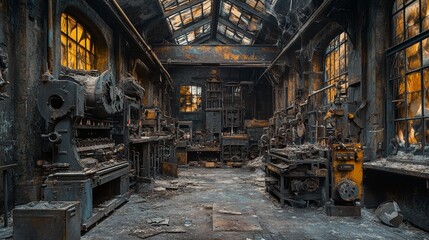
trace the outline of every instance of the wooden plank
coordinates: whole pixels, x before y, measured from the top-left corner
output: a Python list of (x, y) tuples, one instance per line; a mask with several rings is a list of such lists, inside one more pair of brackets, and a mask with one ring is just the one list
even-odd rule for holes
[[(250, 206), (242, 205), (238, 203), (217, 203), (213, 205), (213, 231), (233, 231), (237, 232), (244, 231), (262, 231), (262, 228), (257, 217), (256, 218), (253, 210)], [(233, 214), (228, 214), (228, 212), (235, 213)]]

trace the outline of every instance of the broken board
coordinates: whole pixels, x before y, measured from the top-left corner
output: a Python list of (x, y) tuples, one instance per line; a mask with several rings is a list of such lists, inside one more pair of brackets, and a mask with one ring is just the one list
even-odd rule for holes
[(259, 220), (250, 206), (245, 206), (238, 203), (221, 203), (217, 204), (213, 204), (213, 231), (262, 231), (262, 228), (259, 222)]

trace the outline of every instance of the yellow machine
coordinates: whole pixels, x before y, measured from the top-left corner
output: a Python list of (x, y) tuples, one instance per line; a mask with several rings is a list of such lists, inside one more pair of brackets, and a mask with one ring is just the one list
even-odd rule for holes
[(326, 205), (327, 215), (332, 216), (361, 216), (360, 201), (362, 199), (363, 189), (362, 185), (363, 177), (363, 153), (361, 144), (353, 143), (348, 144), (333, 144), (331, 154), (331, 202)]

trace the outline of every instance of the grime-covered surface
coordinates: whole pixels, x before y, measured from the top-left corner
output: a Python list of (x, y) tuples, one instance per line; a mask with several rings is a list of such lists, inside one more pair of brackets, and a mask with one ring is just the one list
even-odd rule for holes
[[(264, 174), (261, 170), (251, 171), (247, 168), (236, 169), (230, 168), (219, 168), (213, 169), (184, 167), (179, 169), (179, 178), (158, 180), (155, 184), (155, 191), (150, 194), (135, 194), (131, 196), (130, 201), (118, 209), (107, 218), (83, 235), (82, 239), (92, 240), (101, 239), (139, 239), (147, 236), (150, 239), (429, 239), (429, 234), (406, 223), (397, 228), (388, 227), (379, 222), (371, 210), (362, 209), (362, 218), (336, 217), (327, 217), (323, 208), (312, 207), (303, 209), (290, 207), (280, 208), (276, 202), (269, 198), (264, 191)], [(233, 227), (216, 228), (222, 225), (222, 219), (229, 221), (237, 220)], [(248, 218), (247, 224), (254, 224), (241, 226), (240, 221), (244, 215)], [(232, 229), (229, 231), (222, 231), (222, 229)]]

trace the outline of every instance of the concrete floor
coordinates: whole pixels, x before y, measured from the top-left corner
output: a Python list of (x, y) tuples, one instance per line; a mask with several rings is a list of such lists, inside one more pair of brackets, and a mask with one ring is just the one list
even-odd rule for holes
[[(179, 179), (163, 179), (156, 181), (155, 187), (173, 185), (178, 186), (178, 190), (169, 190), (154, 192), (150, 194), (134, 194), (128, 202), (82, 236), (82, 239), (92, 240), (103, 239), (139, 239), (157, 233), (148, 239), (256, 239), (368, 239), (429, 239), (429, 233), (415, 228), (405, 223), (398, 228), (388, 227), (379, 222), (371, 210), (362, 210), (362, 218), (338, 217), (326, 217), (323, 208), (312, 207), (304, 209), (288, 207), (282, 208), (264, 192), (263, 172), (259, 170), (253, 172), (246, 168), (237, 169), (227, 168), (210, 169), (195, 167), (185, 167), (180, 169)], [(213, 231), (213, 205), (216, 209), (221, 206), (233, 207), (247, 211), (248, 215), (239, 215), (245, 212), (239, 212), (228, 216), (232, 219), (237, 216), (235, 230), (229, 231)], [(157, 217), (169, 219), (169, 226), (154, 227), (146, 221)], [(240, 225), (250, 221), (259, 225), (252, 231), (243, 230), (248, 228)], [(165, 231), (180, 232), (185, 233), (165, 233)], [(185, 222), (190, 222), (190, 226), (184, 226)]]

